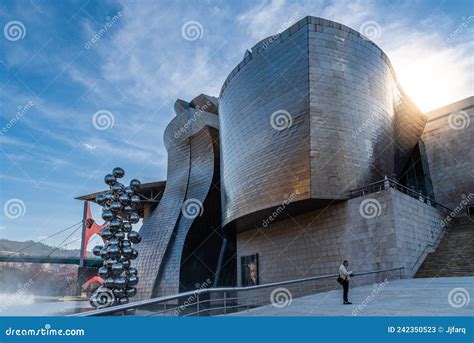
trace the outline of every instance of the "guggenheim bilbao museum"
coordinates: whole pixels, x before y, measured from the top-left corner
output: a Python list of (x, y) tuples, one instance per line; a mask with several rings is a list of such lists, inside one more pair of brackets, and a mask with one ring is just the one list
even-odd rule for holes
[(351, 260), (353, 269), (364, 271), (403, 267), (403, 277), (414, 277), (429, 256), (433, 254), (446, 231), (455, 230), (456, 225), (474, 225), (474, 171), (473, 96), (428, 113), (422, 113), (401, 88), (388, 57), (379, 47), (359, 33), (339, 23), (313, 17), (305, 17), (285, 31), (262, 40), (245, 53), (243, 60), (233, 69), (225, 81), (218, 97), (201, 94), (189, 101), (177, 100), (174, 107), (176, 115), (164, 132), (164, 142), (168, 155), (167, 180), (143, 185), (142, 239), (136, 264), (139, 276), (138, 297), (143, 299), (189, 291), (207, 282), (207, 287), (254, 285), (335, 273), (343, 259)]

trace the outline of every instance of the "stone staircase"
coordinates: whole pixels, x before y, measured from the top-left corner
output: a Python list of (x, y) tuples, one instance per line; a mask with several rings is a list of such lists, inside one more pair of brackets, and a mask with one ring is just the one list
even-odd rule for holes
[(455, 219), (455, 221), (446, 232), (437, 249), (433, 253), (429, 253), (414, 277), (419, 278), (461, 276), (474, 276), (474, 218), (461, 217)]

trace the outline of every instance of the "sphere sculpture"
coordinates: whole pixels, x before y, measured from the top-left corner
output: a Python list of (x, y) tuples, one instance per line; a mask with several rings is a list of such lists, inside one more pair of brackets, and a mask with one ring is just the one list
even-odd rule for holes
[(110, 186), (110, 191), (96, 196), (96, 202), (102, 206), (102, 218), (107, 222), (107, 226), (101, 231), (100, 235), (104, 242), (103, 246), (98, 245), (93, 248), (93, 254), (104, 259), (103, 267), (98, 270), (99, 277), (103, 279), (104, 283), (90, 298), (91, 305), (96, 308), (101, 308), (128, 303), (130, 297), (136, 295), (137, 291), (136, 286), (138, 282), (137, 269), (131, 266), (131, 260), (137, 259), (138, 253), (132, 246), (141, 242), (141, 237), (139, 233), (132, 230), (132, 225), (139, 221), (139, 215), (135, 212), (141, 200), (136, 192), (140, 187), (140, 181), (136, 179), (131, 180), (130, 184), (127, 188), (117, 180), (126, 175), (122, 168), (116, 167), (111, 174), (107, 174), (104, 179), (105, 183)]

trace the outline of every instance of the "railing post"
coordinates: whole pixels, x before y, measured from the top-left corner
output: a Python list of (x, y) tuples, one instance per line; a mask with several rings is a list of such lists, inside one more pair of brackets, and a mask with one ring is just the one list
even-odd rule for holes
[(166, 316), (166, 303), (165, 301), (164, 306), (163, 314)]
[(226, 308), (227, 304), (226, 293), (224, 290), (224, 314), (227, 314)]
[(200, 316), (200, 296), (198, 292), (197, 295), (197, 316)]
[(419, 191), (418, 198), (420, 201), (424, 203), (424, 198), (421, 192), (422, 191)]

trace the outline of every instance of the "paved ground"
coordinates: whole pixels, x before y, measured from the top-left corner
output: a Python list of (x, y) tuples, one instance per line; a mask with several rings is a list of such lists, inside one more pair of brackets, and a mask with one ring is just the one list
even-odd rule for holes
[(385, 286), (367, 286), (350, 289), (349, 299), (354, 305), (342, 305), (342, 290), (326, 292), (292, 300), (291, 304), (282, 308), (277, 308), (271, 305), (261, 307), (247, 311), (240, 312), (233, 315), (248, 316), (351, 316), (355, 315), (370, 316), (474, 316), (474, 277), (446, 277), (442, 278), (424, 278), (389, 281)]

